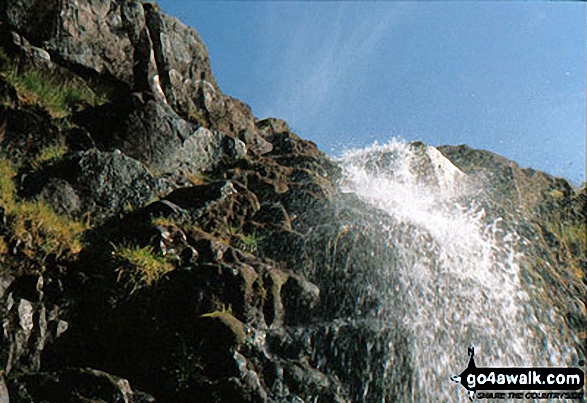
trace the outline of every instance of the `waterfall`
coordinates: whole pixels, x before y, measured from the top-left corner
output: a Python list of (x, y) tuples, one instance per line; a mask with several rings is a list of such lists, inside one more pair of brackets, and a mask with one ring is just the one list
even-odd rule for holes
[[(373, 402), (408, 401), (465, 401), (465, 393), (448, 379), (465, 368), (467, 346), (475, 345), (477, 366), (560, 366), (573, 365), (574, 356), (569, 345), (562, 316), (554, 307), (544, 306), (532, 294), (532, 287), (521, 281), (521, 263), (524, 257), (519, 246), (528, 241), (516, 234), (515, 224), (489, 214), (484, 191), (433, 147), (394, 140), (387, 144), (346, 152), (339, 161), (342, 168), (341, 191), (352, 199), (357, 199), (372, 212), (341, 199), (341, 224), (324, 247), (329, 255), (324, 264), (331, 277), (322, 279), (322, 287), (328, 293), (328, 283), (343, 282), (353, 295), (341, 297), (347, 310), (331, 305), (328, 310), (340, 313), (327, 330), (313, 331), (313, 337), (331, 344), (334, 351), (329, 357), (314, 357), (320, 366), (326, 361), (339, 360), (338, 375), (352, 377), (353, 371), (363, 378), (355, 387), (354, 401)], [(354, 348), (367, 357), (360, 363), (350, 350)], [(369, 338), (364, 331), (350, 331), (359, 327), (379, 336)], [(346, 234), (356, 231), (354, 238)]]

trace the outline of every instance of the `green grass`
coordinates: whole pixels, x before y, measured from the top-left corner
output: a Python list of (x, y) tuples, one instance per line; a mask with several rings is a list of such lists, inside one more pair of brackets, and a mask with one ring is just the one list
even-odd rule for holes
[(61, 160), (68, 150), (66, 145), (63, 140), (59, 142), (47, 146), (41, 149), (31, 162), (32, 168), (36, 170)]
[(224, 315), (233, 315), (232, 306), (230, 303), (227, 307), (225, 304), (221, 304), (217, 310), (207, 313), (201, 315), (201, 317), (218, 317)]
[(71, 114), (77, 105), (87, 104), (92, 105), (99, 105), (105, 103), (109, 97), (106, 93), (98, 94), (91, 89), (86, 83), (75, 80), (63, 80), (43, 70), (19, 68), (16, 62), (10, 59), (4, 50), (0, 48), (0, 73), (5, 80), (15, 87), (19, 100), (25, 105), (39, 105), (45, 109), (55, 118), (63, 118)]
[(13, 235), (16, 239), (25, 240), (25, 251), (30, 257), (37, 256), (40, 250), (45, 255), (54, 254), (57, 256), (62, 256), (68, 253), (78, 254), (82, 248), (81, 236), (87, 228), (83, 223), (71, 219), (65, 216), (57, 214), (49, 205), (41, 201), (23, 201), (15, 204), (15, 209), (11, 212), (13, 217), (12, 224), (12, 229)]
[(176, 224), (175, 220), (171, 217), (159, 216), (155, 217), (151, 217), (151, 222), (153, 225), (157, 225), (165, 227), (171, 227), (176, 225)]
[(14, 204), (14, 200), (16, 189), (14, 181), (14, 177), (16, 176), (16, 170), (12, 162), (6, 157), (0, 156), (0, 204), (6, 208), (6, 206), (11, 206)]
[(584, 258), (584, 252), (587, 246), (587, 225), (583, 223), (577, 223), (573, 224), (567, 223), (559, 223), (555, 224), (549, 223), (545, 225), (547, 231), (555, 235), (559, 245), (547, 251), (550, 253), (549, 260), (555, 263), (549, 271), (548, 275), (558, 283), (572, 286), (578, 289), (584, 289), (584, 274), (581, 263)]
[(260, 238), (256, 230), (252, 230), (254, 231), (248, 234), (243, 234), (239, 236), (240, 242), (244, 245), (244, 249), (249, 252), (253, 253), (254, 252), (258, 249), (258, 246)]
[(141, 247), (137, 246), (128, 246), (120, 245), (115, 247), (114, 252), (115, 257), (119, 264), (117, 269), (119, 282), (123, 282), (130, 289), (132, 293), (145, 286), (149, 286), (157, 282), (167, 273), (173, 270), (175, 266), (164, 256), (155, 252), (152, 246)]
[[(82, 235), (88, 229), (88, 225), (57, 213), (45, 202), (36, 200), (23, 200), (17, 197), (14, 179), (16, 171), (12, 163), (5, 157), (0, 157), (0, 206), (4, 208), (7, 218), (7, 235), (2, 241), (12, 240), (20, 244), (20, 248), (29, 258), (42, 260), (50, 254), (60, 257), (78, 253), (82, 248)], [(0, 254), (7, 254), (7, 248), (0, 246)]]

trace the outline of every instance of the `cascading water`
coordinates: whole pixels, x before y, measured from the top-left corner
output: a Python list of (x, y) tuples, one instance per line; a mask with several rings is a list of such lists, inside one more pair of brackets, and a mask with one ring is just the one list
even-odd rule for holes
[[(377, 213), (364, 214), (364, 209), (346, 206), (341, 200), (341, 224), (325, 247), (328, 255), (324, 264), (331, 277), (322, 281), (322, 286), (336, 282), (346, 285), (349, 296), (338, 297), (348, 309), (332, 305), (329, 309), (340, 313), (327, 330), (312, 331), (312, 337), (331, 344), (334, 351), (329, 357), (314, 357), (319, 367), (340, 360), (337, 373), (341, 377), (363, 377), (354, 386), (353, 401), (374, 402), (407, 401), (465, 401), (465, 394), (448, 379), (465, 368), (469, 344), (476, 347), (478, 366), (549, 366), (572, 365), (574, 358), (562, 318), (555, 308), (540, 305), (520, 280), (520, 262), (523, 257), (516, 246), (524, 242), (501, 217), (489, 220), (480, 188), (432, 146), (393, 141), (386, 145), (348, 152), (339, 161), (342, 168), (341, 191), (357, 199)], [(366, 356), (361, 362), (348, 350), (353, 348)], [(351, 227), (356, 233), (353, 241), (343, 242)], [(379, 237), (371, 242), (357, 241), (361, 238)]]

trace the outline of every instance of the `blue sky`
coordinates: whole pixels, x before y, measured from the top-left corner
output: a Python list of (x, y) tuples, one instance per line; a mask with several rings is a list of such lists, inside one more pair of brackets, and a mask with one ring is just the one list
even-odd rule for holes
[(397, 136), (409, 141), (420, 140), (433, 145), (465, 143), (473, 147), (490, 150), (514, 160), (522, 166), (536, 168), (579, 183), (585, 180), (585, 117), (586, 3), (488, 2), (293, 2), (273, 1), (197, 2), (185, 0), (159, 0), (161, 8), (198, 30), (209, 50), (214, 74), (223, 91), (249, 104), (258, 118), (275, 117), (284, 119), (297, 134), (316, 143), (325, 152), (334, 155), (349, 147), (361, 147)]

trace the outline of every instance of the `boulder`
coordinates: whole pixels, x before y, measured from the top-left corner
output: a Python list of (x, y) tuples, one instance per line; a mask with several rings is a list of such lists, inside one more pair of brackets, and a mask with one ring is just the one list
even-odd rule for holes
[(80, 215), (82, 206), (80, 198), (70, 183), (63, 179), (59, 178), (50, 178), (39, 194), (39, 198), (52, 206), (57, 213), (66, 215), (75, 216)]
[(25, 195), (30, 196), (36, 195), (47, 202), (62, 213), (74, 216), (91, 213), (98, 222), (102, 221), (127, 209), (142, 206), (156, 197), (169, 191), (169, 184), (163, 179), (155, 178), (143, 164), (117, 151), (111, 152), (103, 152), (95, 150), (91, 150), (74, 154), (36, 174), (31, 174), (24, 182)]
[(176, 160), (179, 168), (182, 173), (189, 175), (216, 171), (223, 166), (226, 166), (246, 157), (247, 149), (244, 143), (238, 139), (227, 135), (217, 131), (214, 132), (204, 128), (200, 128), (186, 139), (178, 150)]
[(166, 104), (158, 102), (148, 94), (134, 94), (130, 102), (115, 104), (108, 104), (76, 115), (76, 122), (90, 132), (99, 150), (110, 151), (115, 149), (146, 164), (159, 173), (180, 173), (187, 176), (213, 171), (225, 164), (229, 164), (245, 157), (247, 153), (246, 145), (239, 139), (217, 131), (212, 131), (201, 127), (196, 130), (195, 126), (180, 117)]
[(257, 130), (248, 129), (240, 132), (239, 138), (247, 145), (249, 151), (252, 155), (259, 156), (266, 154), (272, 151), (273, 147), (271, 143), (266, 140), (259, 134)]
[(174, 168), (175, 154), (182, 144), (194, 131), (193, 125), (180, 118), (168, 105), (157, 102), (151, 95), (136, 93), (129, 99), (125, 99), (113, 104), (107, 104), (81, 112), (74, 117), (75, 122), (89, 132), (100, 150), (107, 151), (112, 151), (116, 149), (129, 156), (148, 165), (159, 172), (171, 172)]

